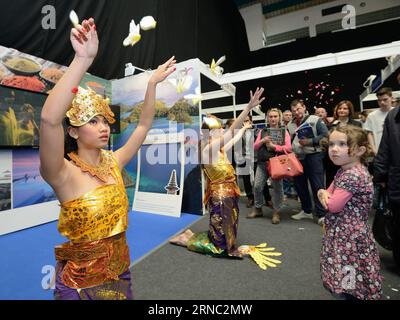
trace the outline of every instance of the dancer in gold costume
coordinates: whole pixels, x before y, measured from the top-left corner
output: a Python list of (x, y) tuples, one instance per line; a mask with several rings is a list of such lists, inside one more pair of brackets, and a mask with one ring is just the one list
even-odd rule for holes
[[(70, 36), (75, 56), (67, 71), (54, 88), (46, 101), (41, 114), (40, 145), (41, 174), (54, 190), (61, 204), (58, 230), (70, 241), (56, 247), (55, 252), (57, 261), (55, 299), (131, 299), (130, 257), (125, 235), (127, 227), (128, 200), (120, 172), (138, 151), (152, 125), (155, 112), (155, 100), (157, 84), (162, 81), (175, 70), (174, 56), (157, 69), (149, 79), (142, 112), (138, 125), (125, 145), (114, 152), (102, 150), (108, 145), (111, 124), (115, 122), (114, 115), (109, 106), (109, 100), (90, 89), (76, 88), (91, 65), (98, 51), (98, 39), (94, 22), (92, 18), (73, 28)], [(66, 114), (67, 136), (63, 138), (63, 120)], [(72, 140), (72, 149), (71, 144), (64, 146), (66, 140)]]
[(210, 214), (209, 230), (201, 233), (194, 233), (189, 229), (170, 240), (171, 243), (187, 247), (189, 250), (216, 256), (241, 257), (242, 253), (235, 247), (237, 234), (238, 220), (238, 199), (240, 195), (240, 190), (237, 185), (235, 171), (228, 159), (226, 153), (242, 136), (239, 131), (235, 136), (234, 131), (241, 127), (244, 120), (252, 109), (260, 104), (265, 98), (261, 97), (264, 89), (257, 88), (254, 94), (250, 92), (250, 102), (225, 133), (221, 120), (211, 115), (204, 118), (202, 129), (203, 138), (202, 139), (201, 154), (203, 169), (207, 182), (207, 187), (204, 201)]
[(257, 88), (255, 93), (250, 92), (250, 102), (225, 133), (221, 120), (211, 115), (205, 116), (202, 128), (201, 161), (207, 182), (207, 187), (204, 201), (209, 213), (209, 230), (204, 232), (194, 233), (189, 229), (170, 239), (170, 243), (188, 248), (188, 250), (216, 257), (222, 257), (241, 258), (247, 254), (256, 262), (261, 269), (265, 270), (269, 267), (275, 267), (282, 262), (272, 257), (281, 256), (281, 252), (275, 252), (275, 248), (267, 247), (266, 242), (257, 246), (249, 245), (236, 246), (239, 210), (238, 205), (238, 199), (240, 195), (240, 190), (237, 185), (235, 171), (226, 154), (241, 138), (247, 127), (245, 126), (238, 132), (233, 131), (241, 127), (250, 110), (258, 105), (265, 99), (261, 97), (264, 89)]

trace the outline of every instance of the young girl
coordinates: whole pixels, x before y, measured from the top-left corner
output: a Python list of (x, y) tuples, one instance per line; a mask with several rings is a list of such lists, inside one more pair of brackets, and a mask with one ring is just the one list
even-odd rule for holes
[(236, 183), (236, 178), (235, 171), (226, 154), (227, 150), (232, 147), (236, 140), (240, 139), (244, 131), (234, 137), (234, 130), (240, 128), (251, 109), (260, 104), (266, 98), (261, 98), (264, 89), (257, 88), (256, 93), (252, 94), (248, 105), (230, 127), (227, 131), (224, 131), (221, 121), (217, 118), (210, 115), (205, 118), (202, 128), (203, 136), (201, 150), (203, 169), (207, 182), (207, 189), (204, 201), (208, 208), (210, 215), (209, 230), (201, 233), (194, 233), (188, 229), (183, 233), (171, 239), (170, 243), (185, 246), (190, 250), (215, 256), (221, 256), (240, 257), (243, 255), (236, 249), (236, 241), (238, 222), (238, 198), (240, 195), (240, 191)]
[[(121, 170), (137, 152), (151, 127), (155, 111), (156, 85), (174, 71), (175, 60), (172, 58), (156, 70), (149, 79), (142, 113), (137, 127), (125, 145), (114, 152), (102, 150), (107, 146), (110, 135), (110, 124), (115, 122), (114, 115), (109, 106), (109, 100), (89, 89), (76, 88), (91, 65), (98, 51), (98, 39), (94, 19), (89, 19), (72, 29), (70, 37), (76, 55), (66, 73), (56, 85), (47, 99), (42, 110), (40, 132), (40, 168), (42, 176), (53, 188), (61, 204), (61, 210), (57, 230), (70, 241), (56, 247), (55, 251), (57, 263), (56, 274), (55, 298), (62, 300), (80, 300), (131, 299), (130, 257), (125, 232), (127, 228), (128, 200), (122, 178)], [(63, 136), (63, 118), (67, 115), (67, 140)], [(69, 140), (73, 141), (71, 150), (63, 144)], [(64, 151), (68, 151), (68, 159), (64, 158)]]
[(373, 202), (373, 186), (371, 178), (365, 165), (370, 148), (367, 135), (360, 127), (348, 126), (334, 128), (329, 137), (329, 155), (334, 164), (341, 167), (338, 171), (330, 187), (326, 190), (318, 190), (318, 196), (321, 203), (328, 212), (325, 217), (325, 232), (323, 238), (321, 258), (321, 273), (324, 286), (332, 293), (342, 299), (380, 299), (382, 294), (379, 256), (368, 220), (368, 216)]

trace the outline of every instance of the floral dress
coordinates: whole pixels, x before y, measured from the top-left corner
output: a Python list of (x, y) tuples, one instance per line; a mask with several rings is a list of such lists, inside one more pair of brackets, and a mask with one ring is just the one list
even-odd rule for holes
[(359, 299), (380, 299), (382, 294), (379, 254), (368, 221), (368, 216), (373, 202), (373, 186), (371, 178), (366, 168), (360, 164), (352, 168), (345, 170), (339, 169), (334, 179), (334, 189), (339, 188), (351, 193), (352, 197), (345, 205), (342, 211), (337, 213), (327, 212), (325, 219), (325, 233), (323, 237), (323, 242), (321, 256), (321, 273), (324, 286), (334, 294), (347, 293)]

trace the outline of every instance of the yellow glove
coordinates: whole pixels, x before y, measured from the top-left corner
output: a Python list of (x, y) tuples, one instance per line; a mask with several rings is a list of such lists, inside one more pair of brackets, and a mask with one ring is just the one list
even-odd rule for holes
[(281, 263), (281, 261), (269, 257), (272, 256), (280, 256), (283, 254), (279, 252), (272, 252), (276, 249), (272, 247), (267, 248), (267, 243), (263, 243), (256, 246), (250, 245), (245, 245), (240, 247), (239, 249), (242, 254), (248, 254), (258, 265), (261, 269), (266, 270), (268, 266), (274, 268), (278, 266), (276, 265)]

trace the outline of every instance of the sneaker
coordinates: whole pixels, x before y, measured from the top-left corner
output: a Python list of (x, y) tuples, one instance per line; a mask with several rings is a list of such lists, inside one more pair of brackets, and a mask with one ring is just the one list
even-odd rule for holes
[(319, 224), (317, 225), (323, 226), (324, 224), (324, 217), (321, 217), (319, 218), (317, 223)]
[(298, 213), (298, 214), (291, 216), (292, 219), (296, 220), (309, 219), (313, 220), (313, 216), (312, 213), (305, 213), (303, 210)]

